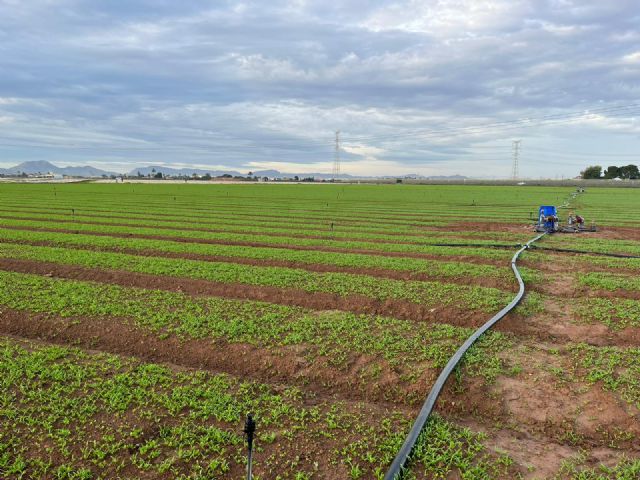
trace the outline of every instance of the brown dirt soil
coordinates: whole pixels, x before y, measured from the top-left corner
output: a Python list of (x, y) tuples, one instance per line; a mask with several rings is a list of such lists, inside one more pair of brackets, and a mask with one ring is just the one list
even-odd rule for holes
[(590, 468), (597, 468), (600, 463), (611, 467), (618, 463), (625, 456), (625, 452), (615, 448), (601, 447), (585, 450), (578, 445), (571, 445), (564, 442), (556, 442), (543, 435), (536, 434), (524, 429), (496, 427), (489, 427), (485, 424), (468, 418), (457, 418), (456, 422), (478, 432), (482, 432), (486, 434), (492, 447), (498, 451), (507, 453), (516, 463), (522, 467), (521, 476), (522, 480), (536, 480), (556, 478), (563, 462), (569, 459), (579, 457), (587, 452), (588, 456), (585, 462)]
[(494, 387), (493, 393), (502, 400), (503, 414), (522, 427), (526, 426), (527, 431), (546, 435), (558, 442), (563, 441), (587, 447), (606, 446), (614, 436), (615, 432), (627, 432), (632, 434), (631, 439), (619, 441), (621, 448), (640, 453), (640, 432), (639, 411), (611, 393), (592, 386), (581, 391), (582, 384), (563, 380), (553, 376), (543, 369), (554, 366), (563, 371), (569, 371), (570, 366), (566, 365), (564, 358), (557, 358), (537, 352), (532, 363), (525, 367), (521, 375), (515, 378), (507, 377), (500, 378)]
[(378, 256), (390, 257), (411, 258), (446, 261), (458, 261), (485, 265), (504, 266), (505, 262), (495, 259), (465, 255), (439, 255), (411, 252), (398, 252), (377, 250), (353, 249), (330, 247), (319, 245), (310, 246), (289, 244), (285, 245), (256, 242), (232, 241), (209, 239), (198, 239), (157, 235), (123, 234), (99, 232), (81, 232), (77, 230), (69, 229), (2, 226), (3, 229), (44, 232), (78, 234), (119, 238), (135, 238), (157, 240), (163, 240), (184, 243), (243, 246), (305, 251), (320, 251), (340, 253), (351, 253)]
[(605, 226), (603, 227), (598, 227), (598, 231), (597, 234), (598, 238), (606, 239), (625, 240), (640, 241), (640, 228), (638, 227)]
[(630, 327), (616, 331), (609, 329), (605, 324), (580, 324), (571, 309), (567, 309), (565, 316), (557, 315), (550, 313), (538, 315), (529, 320), (536, 325), (539, 338), (560, 344), (569, 343), (584, 343), (601, 347), (608, 346), (635, 347), (640, 345), (640, 328)]
[(357, 313), (387, 316), (414, 321), (447, 323), (458, 326), (476, 327), (485, 322), (486, 313), (467, 311), (453, 307), (429, 307), (409, 302), (396, 300), (378, 300), (361, 295), (343, 296), (319, 292), (312, 293), (293, 289), (281, 289), (276, 287), (214, 282), (203, 280), (185, 278), (160, 276), (124, 271), (95, 269), (71, 265), (4, 258), (0, 260), (0, 269), (22, 273), (30, 273), (61, 278), (112, 284), (128, 287), (174, 291), (196, 296), (214, 296), (261, 301), (286, 305), (298, 306), (318, 310), (339, 310)]

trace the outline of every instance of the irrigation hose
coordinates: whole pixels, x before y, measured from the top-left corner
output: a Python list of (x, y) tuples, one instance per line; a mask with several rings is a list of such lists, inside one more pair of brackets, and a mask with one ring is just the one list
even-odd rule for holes
[(542, 251), (547, 251), (567, 253), (585, 254), (589, 255), (604, 256), (618, 258), (623, 258), (636, 259), (640, 258), (640, 256), (623, 254), (592, 251), (572, 249), (568, 249), (549, 247), (545, 247), (533, 246), (530, 248)]
[(407, 461), (412, 452), (415, 445), (430, 416), (436, 401), (447, 380), (470, 347), (489, 329), (518, 305), (524, 295), (525, 289), (524, 283), (516, 264), (521, 253), (526, 250), (535, 242), (544, 236), (546, 231), (530, 240), (515, 253), (511, 261), (511, 266), (519, 285), (519, 292), (512, 301), (471, 335), (449, 360), (437, 379), (427, 397), (403, 445), (393, 461), (383, 480), (395, 480), (400, 477)]
[(495, 244), (473, 243), (429, 243), (423, 245), (426, 246), (451, 247), (465, 247), (494, 248), (510, 249), (517, 248), (522, 246), (522, 244)]

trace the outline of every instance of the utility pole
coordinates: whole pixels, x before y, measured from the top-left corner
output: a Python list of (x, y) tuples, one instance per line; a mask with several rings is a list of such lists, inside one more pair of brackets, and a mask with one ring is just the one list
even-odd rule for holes
[(517, 180), (519, 176), (519, 157), (521, 146), (521, 140), (514, 140), (512, 143), (513, 156), (512, 175), (512, 180)]
[(340, 132), (339, 130), (335, 132), (335, 151), (334, 162), (332, 172), (332, 177), (334, 181), (340, 176)]

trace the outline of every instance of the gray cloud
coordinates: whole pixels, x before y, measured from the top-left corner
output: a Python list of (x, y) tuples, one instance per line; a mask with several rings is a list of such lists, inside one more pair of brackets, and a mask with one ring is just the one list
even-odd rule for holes
[[(508, 175), (509, 145), (512, 138), (523, 138), (524, 149), (562, 147), (553, 174), (575, 174), (582, 160), (577, 151), (637, 153), (638, 125), (632, 118), (639, 108), (549, 125), (535, 122), (527, 126), (487, 127), (499, 122), (526, 117), (536, 118), (588, 109), (634, 104), (638, 96), (640, 72), (639, 19), (635, 2), (475, 0), (385, 2), (381, 1), (323, 2), (317, 1), (233, 2), (110, 1), (96, 2), (34, 0), (27, 2), (0, 0), (0, 163), (31, 158), (120, 164), (153, 161), (224, 165), (235, 168), (264, 164), (299, 165), (299, 170), (330, 169), (333, 130), (341, 129), (345, 143), (345, 172), (362, 173), (368, 168), (380, 173), (432, 172)], [(530, 166), (522, 168), (526, 175), (545, 175), (550, 169), (537, 166), (533, 155)]]

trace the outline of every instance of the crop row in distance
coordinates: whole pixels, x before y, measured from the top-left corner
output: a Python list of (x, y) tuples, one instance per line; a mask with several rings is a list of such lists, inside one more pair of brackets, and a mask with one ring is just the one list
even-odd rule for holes
[(279, 226), (269, 222), (262, 226), (256, 222), (244, 223), (220, 221), (211, 225), (197, 225), (183, 220), (170, 222), (165, 219), (157, 220), (148, 216), (141, 219), (133, 219), (106, 217), (89, 214), (67, 214), (63, 215), (50, 213), (17, 215), (14, 211), (8, 216), (12, 219), (43, 222), (48, 223), (53, 222), (79, 224), (98, 224), (122, 226), (128, 226), (151, 227), (169, 231), (178, 230), (200, 231), (206, 233), (213, 233), (222, 232), (246, 234), (283, 235), (294, 238), (301, 237), (316, 237), (337, 240), (341, 239), (348, 240), (352, 239), (382, 241), (391, 243), (398, 242), (421, 244), (433, 243), (435, 238), (447, 239), (451, 236), (441, 232), (431, 232), (427, 235), (413, 235), (405, 236), (380, 232), (370, 232), (359, 229), (332, 229), (327, 225), (322, 230), (312, 229), (291, 224)]
[[(233, 210), (233, 213), (217, 212), (214, 218), (195, 213), (190, 208), (179, 212), (172, 208), (171, 213), (163, 210), (162, 215), (151, 216), (147, 210), (118, 208), (112, 209), (90, 209), (85, 206), (81, 209), (56, 208), (49, 205), (26, 207), (20, 204), (10, 204), (4, 203), (0, 209), (0, 214), (24, 217), (47, 215), (57, 215), (61, 219), (73, 220), (78, 219), (109, 219), (113, 222), (123, 220), (147, 221), (151, 220), (161, 225), (170, 225), (175, 222), (186, 227), (204, 228), (208, 227), (217, 228), (237, 225), (242, 226), (250, 225), (305, 230), (312, 234), (329, 230), (336, 232), (391, 234), (398, 238), (425, 237), (451, 236), (455, 233), (446, 230), (446, 222), (421, 221), (406, 222), (371, 219), (339, 219), (334, 217), (320, 218), (299, 218), (283, 215), (275, 215), (274, 211), (267, 215), (258, 215), (254, 212), (244, 214)], [(467, 230), (469, 231), (455, 231), (456, 237), (483, 237), (506, 241), (516, 241), (526, 236), (529, 232), (496, 232)]]
[[(184, 209), (202, 208), (203, 215), (215, 215), (216, 211), (231, 207), (251, 213), (273, 210), (286, 210), (289, 216), (303, 215), (312, 216), (325, 212), (337, 218), (347, 213), (354, 218), (367, 214), (379, 217), (386, 214), (390, 222), (411, 212), (406, 218), (420, 218), (481, 219), (504, 222), (522, 222), (535, 212), (538, 204), (560, 204), (573, 189), (569, 188), (503, 187), (494, 190), (479, 186), (405, 186), (394, 191), (388, 187), (364, 186), (322, 186), (312, 193), (296, 186), (247, 186), (209, 185), (205, 186), (147, 185), (20, 186), (5, 185), (0, 193), (0, 202), (15, 202), (65, 205), (71, 208), (82, 206), (112, 206), (114, 210), (118, 208), (115, 199), (121, 204), (138, 205), (143, 202), (153, 209), (164, 210), (177, 206)], [(590, 218), (597, 219), (601, 224), (640, 223), (640, 217), (634, 215), (633, 201), (625, 190), (597, 188), (573, 202)], [(194, 201), (197, 197), (199, 206), (195, 208)], [(296, 199), (296, 205), (291, 205), (291, 198)]]
[[(380, 478), (402, 442), (410, 421), (398, 413), (371, 412), (367, 406), (320, 401), (309, 407), (301, 391), (294, 388), (275, 388), (257, 383), (241, 382), (229, 376), (198, 371), (173, 371), (168, 368), (104, 354), (87, 354), (75, 349), (37, 345), (0, 338), (0, 398), (4, 410), (0, 422), (0, 472), (11, 477), (35, 479), (45, 477), (84, 479), (113, 478), (122, 474), (151, 478), (162, 475), (174, 478), (206, 479), (229, 473), (241, 475), (244, 459), (240, 423), (243, 415), (253, 411), (259, 423), (255, 470), (256, 478), (309, 479), (319, 470), (332, 473), (337, 478)], [(424, 471), (443, 478), (459, 468), (479, 474), (481, 479), (508, 474), (512, 459), (491, 453), (482, 444), (483, 436), (435, 418), (423, 434), (415, 455), (414, 472)], [(302, 457), (298, 454), (303, 450), (308, 454)]]
[(554, 188), (544, 187), (502, 187), (495, 189), (479, 186), (404, 186), (396, 189), (385, 186), (313, 186), (314, 191), (304, 187), (269, 185), (211, 185), (203, 186), (185, 185), (93, 185), (56, 186), (23, 186), (7, 185), (0, 197), (0, 202), (20, 201), (50, 203), (59, 201), (69, 205), (76, 202), (80, 205), (97, 206), (121, 203), (134, 205), (144, 203), (150, 207), (169, 208), (177, 204), (186, 207), (192, 207), (196, 198), (200, 209), (210, 207), (210, 213), (229, 206), (260, 211), (272, 209), (290, 212), (294, 216), (298, 213), (327, 211), (327, 202), (339, 214), (346, 212), (361, 215), (367, 213), (377, 216), (386, 213), (390, 215), (401, 214), (408, 218), (423, 216), (434, 218), (465, 214), (473, 217), (476, 211), (485, 215), (500, 211), (504, 215), (497, 220), (511, 221), (513, 217), (521, 218), (539, 205), (564, 201), (573, 190), (569, 187)]
[[(469, 243), (468, 239), (460, 238), (460, 234), (443, 232), (426, 232), (422, 235), (416, 236), (404, 236), (379, 233), (369, 233), (360, 231), (344, 232), (327, 229), (321, 232), (297, 228), (292, 226), (275, 228), (270, 226), (243, 225), (221, 222), (216, 226), (206, 227), (201, 227), (181, 222), (175, 222), (155, 221), (148, 218), (144, 220), (130, 220), (78, 215), (72, 217), (57, 215), (33, 215), (18, 217), (13, 214), (2, 220), (10, 223), (6, 225), (26, 226), (55, 224), (62, 228), (74, 229), (81, 224), (83, 228), (92, 227), (115, 227), (156, 229), (159, 234), (177, 236), (187, 235), (194, 238), (213, 238), (217, 235), (239, 235), (271, 237), (275, 236), (289, 238), (289, 241), (310, 240), (329, 242), (348, 242), (352, 241), (387, 244), (430, 245), (437, 243)], [(527, 238), (527, 235), (516, 235), (498, 242), (503, 244), (512, 245)], [(492, 238), (474, 239), (473, 243), (485, 244), (489, 245), (499, 241)]]
[[(380, 300), (400, 300), (427, 306), (455, 305), (464, 309), (488, 312), (499, 310), (511, 299), (512, 294), (493, 288), (468, 286), (437, 282), (417, 281), (401, 281), (354, 274), (338, 273), (317, 273), (304, 270), (280, 267), (259, 267), (228, 263), (139, 256), (123, 254), (77, 250), (53, 247), (38, 247), (14, 244), (0, 244), (0, 258), (6, 258), (66, 264), (90, 268), (113, 269), (147, 274), (200, 279), (222, 283), (239, 283), (248, 285), (298, 289), (309, 293), (318, 292), (332, 293), (340, 296), (361, 295)], [(530, 295), (524, 305), (523, 313), (539, 310), (541, 306), (539, 299), (534, 295)]]
[[(25, 200), (19, 203), (0, 202), (0, 212), (18, 213), (22, 216), (29, 215), (57, 215), (61, 218), (88, 217), (105, 220), (109, 218), (164, 222), (181, 222), (187, 226), (212, 225), (219, 228), (221, 224), (251, 224), (278, 227), (286, 226), (314, 230), (328, 230), (332, 223), (336, 230), (369, 231), (383, 233), (418, 235), (427, 231), (447, 230), (448, 225), (460, 235), (485, 235), (497, 237), (502, 235), (507, 238), (524, 235), (525, 232), (492, 231), (485, 229), (478, 231), (471, 229), (463, 230), (459, 228), (461, 222), (470, 221), (477, 221), (487, 218), (497, 219), (504, 210), (501, 205), (491, 209), (482, 209), (474, 216), (468, 217), (455, 212), (441, 212), (435, 215), (431, 212), (415, 216), (404, 213), (397, 215), (389, 211), (388, 216), (368, 210), (350, 213), (340, 210), (322, 208), (311, 211), (304, 211), (297, 213), (289, 208), (281, 209), (273, 205), (246, 206), (242, 204), (222, 206), (210, 209), (204, 209), (192, 203), (179, 208), (172, 204), (162, 205), (156, 209), (151, 204), (147, 210), (140, 208), (140, 202), (128, 204), (121, 202), (102, 202), (97, 205), (91, 205), (91, 200), (82, 202), (82, 206), (41, 200), (35, 201)], [(535, 212), (529, 212), (527, 216), (519, 218), (518, 222), (527, 222), (535, 219)]]
[[(202, 242), (236, 242), (258, 244), (280, 247), (296, 246), (325, 249), (330, 248), (346, 250), (364, 250), (374, 252), (384, 252), (414, 254), (443, 255), (441, 256), (461, 255), (492, 259), (506, 260), (512, 255), (509, 251), (490, 248), (442, 247), (432, 245), (402, 244), (390, 243), (306, 238), (252, 234), (241, 234), (221, 232), (216, 233), (182, 230), (160, 230), (149, 227), (133, 227), (76, 223), (70, 224), (49, 224), (45, 222), (38, 222), (22, 220), (3, 220), (3, 225), (9, 227), (76, 232), (90, 234), (94, 233), (162, 237), (191, 241), (195, 243)], [(462, 245), (464, 240), (459, 241)]]
[[(319, 312), (301, 308), (266, 303), (234, 300), (215, 297), (196, 298), (180, 293), (132, 288), (78, 281), (56, 279), (35, 275), (0, 271), (0, 305), (16, 310), (52, 314), (62, 317), (87, 318), (87, 322), (96, 317), (107, 317), (119, 321), (126, 319), (136, 326), (152, 332), (163, 338), (167, 334), (177, 335), (181, 338), (223, 340), (232, 343), (247, 343), (267, 348), (294, 346), (305, 347), (304, 353), (311, 360), (319, 355), (327, 357), (337, 366), (354, 354), (371, 356), (386, 362), (406, 379), (417, 378), (429, 364), (433, 368), (442, 368), (458, 346), (472, 333), (472, 329), (439, 323), (410, 322), (387, 317), (333, 311)], [(507, 372), (508, 365), (498, 356), (512, 343), (508, 337), (498, 332), (491, 332), (479, 342), (466, 357), (465, 366), (469, 374), (482, 376), (490, 382), (499, 374)]]
[[(404, 271), (414, 273), (428, 274), (434, 277), (487, 277), (512, 280), (512, 270), (506, 267), (440, 260), (429, 260), (407, 257), (390, 257), (353, 253), (327, 252), (308, 250), (292, 250), (284, 248), (252, 247), (234, 245), (186, 243), (160, 239), (130, 238), (64, 233), (17, 230), (0, 228), (0, 240), (10, 243), (17, 242), (45, 242), (51, 246), (62, 247), (73, 247), (114, 250), (185, 254), (245, 258), (257, 260), (276, 260), (354, 268), (369, 268)], [(529, 277), (535, 275), (531, 270)]]
[[(36, 215), (58, 215), (63, 218), (84, 217), (103, 219), (152, 220), (161, 223), (180, 223), (186, 226), (202, 227), (211, 226), (218, 227), (221, 223), (230, 224), (282, 227), (286, 226), (298, 228), (305, 230), (326, 230), (331, 227), (329, 218), (319, 218), (317, 215), (311, 218), (299, 217), (271, 212), (267, 214), (246, 213), (235, 211), (217, 211), (214, 218), (191, 208), (163, 210), (161, 215), (151, 215), (140, 207), (123, 208), (122, 204), (114, 205), (112, 209), (100, 208), (88, 208), (87, 206), (77, 209), (35, 203), (31, 205), (2, 203), (0, 210), (2, 214), (17, 214), (21, 216)], [(410, 222), (378, 220), (368, 220), (347, 218), (341, 219), (333, 218), (335, 230), (372, 232), (415, 235), (423, 228), (428, 228), (433, 223), (414, 221)]]
[[(130, 204), (125, 200), (118, 202), (105, 201), (95, 205), (91, 199), (83, 199), (76, 202), (59, 202), (40, 199), (35, 201), (24, 200), (16, 204), (14, 200), (0, 202), (0, 206), (9, 211), (15, 206), (19, 209), (23, 208), (42, 209), (44, 205), (53, 209), (56, 213), (69, 216), (75, 213), (86, 215), (96, 213), (126, 216), (130, 214), (135, 216), (141, 213), (140, 204), (148, 205), (150, 212), (146, 217), (155, 219), (164, 218), (160, 212), (166, 212), (170, 217), (177, 217), (188, 222), (194, 215), (196, 219), (210, 219), (214, 222), (220, 213), (222, 218), (229, 215), (228, 210), (236, 214), (232, 217), (242, 220), (257, 218), (264, 221), (272, 220), (280, 222), (289, 218), (298, 223), (310, 221), (312, 225), (320, 223), (325, 225), (331, 221), (346, 225), (363, 226), (361, 225), (379, 226), (390, 229), (423, 226), (447, 226), (447, 220), (435, 220), (426, 215), (397, 215), (393, 212), (381, 213), (369, 211), (350, 211), (327, 208), (323, 205), (313, 210), (297, 210), (284, 208), (271, 204), (252, 205), (238, 204), (212, 205), (207, 209), (192, 203), (181, 206), (167, 203), (160, 205), (149, 204), (132, 199)], [(364, 214), (376, 214), (375, 219), (369, 221)]]

